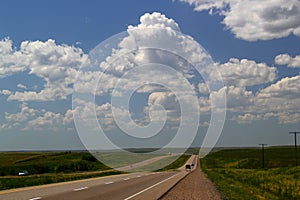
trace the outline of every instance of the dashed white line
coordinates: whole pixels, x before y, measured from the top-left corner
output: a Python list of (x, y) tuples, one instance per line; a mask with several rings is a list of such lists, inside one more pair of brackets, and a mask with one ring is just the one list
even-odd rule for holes
[(129, 178), (125, 178), (122, 180), (126, 180), (124, 181), (131, 179)]
[(137, 177), (138, 178), (142, 176), (139, 175), (135, 177)]
[(128, 200), (133, 198), (138, 195), (156, 186), (174, 177), (178, 175), (178, 173), (172, 176), (157, 183), (139, 192), (123, 200)]
[(79, 191), (87, 189), (89, 187), (81, 187), (83, 188), (77, 188), (73, 190), (75, 191)]
[(114, 182), (107, 182), (104, 184), (109, 185), (107, 184), (112, 184)]
[(40, 197), (37, 197), (29, 199), (30, 200), (40, 200), (42, 198)]

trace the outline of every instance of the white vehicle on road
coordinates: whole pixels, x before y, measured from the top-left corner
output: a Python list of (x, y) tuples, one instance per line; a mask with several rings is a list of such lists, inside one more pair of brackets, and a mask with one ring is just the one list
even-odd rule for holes
[(28, 171), (24, 170), (22, 170), (17, 174), (20, 176), (28, 176), (29, 175)]

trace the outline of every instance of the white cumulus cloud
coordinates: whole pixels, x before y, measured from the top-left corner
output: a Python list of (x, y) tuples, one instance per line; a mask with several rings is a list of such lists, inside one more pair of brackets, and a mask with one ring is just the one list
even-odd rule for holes
[(293, 57), (288, 54), (280, 54), (275, 57), (275, 63), (279, 65), (287, 65), (289, 67), (296, 68), (300, 68), (300, 55), (298, 55), (294, 57)]
[(249, 41), (264, 40), (270, 40), (270, 39), (286, 37), (292, 34), (300, 37), (300, 2), (297, 0), (263, 0), (265, 1), (257, 0), (183, 0), (178, 1), (186, 2), (193, 6), (196, 11), (210, 10), (210, 14), (218, 13), (220, 15), (224, 16), (222, 23), (238, 38)]
[[(21, 43), (19, 50), (17, 48), (13, 48), (11, 39), (6, 38), (0, 41), (0, 78), (6, 77), (18, 72), (23, 72), (25, 71), (40, 78), (45, 81), (44, 88), (39, 92), (34, 91), (14, 92), (12, 90), (8, 97), (8, 100), (29, 101), (45, 101), (62, 99), (66, 99), (73, 91), (71, 85), (74, 83), (78, 68), (84, 63), (88, 61), (87, 56), (81, 49), (66, 45), (57, 45), (54, 40), (50, 39), (44, 42), (40, 41), (25, 41)], [(24, 85), (19, 84), (16, 86), (25, 90)]]
[(300, 82), (300, 75), (296, 75), (298, 76), (290, 77), (282, 78), (282, 79), (266, 88), (260, 91), (258, 97), (261, 98), (267, 99), (268, 98), (272, 99), (273, 98), (281, 98), (294, 100), (300, 97), (300, 92), (299, 88)]
[(278, 118), (279, 122), (283, 124), (291, 123), (295, 123), (299, 121), (299, 116), (298, 118), (300, 107), (300, 93), (299, 88), (300, 80), (300, 76), (289, 77), (283, 78), (275, 83), (257, 92), (255, 96), (254, 103), (250, 108), (251, 111), (256, 113), (263, 114), (263, 119), (268, 119), (272, 117)]
[(257, 115), (249, 113), (245, 113), (244, 115), (238, 115), (237, 119), (233, 119), (235, 120), (239, 121), (237, 122), (242, 124), (245, 123), (252, 123), (253, 121), (262, 120), (263, 118), (263, 116), (261, 115)]
[(227, 108), (227, 110), (237, 112), (244, 112), (248, 110), (250, 106), (254, 103), (254, 94), (250, 91), (246, 90), (244, 87), (226, 86), (225, 87), (219, 90), (220, 91), (213, 92), (210, 94), (210, 98), (215, 98), (216, 100), (224, 98), (224, 93), (226, 94)]
[(223, 64), (219, 64), (219, 69), (222, 75), (222, 77), (227, 85), (235, 85), (240, 87), (257, 85), (272, 82), (276, 79), (277, 73), (277, 71), (275, 67), (269, 67), (267, 64), (263, 63), (256, 63), (255, 61), (246, 59), (242, 59), (240, 60), (235, 58), (231, 58), (228, 62)]
[(37, 131), (50, 130), (58, 132), (59, 131), (67, 130), (72, 128), (73, 116), (73, 110), (68, 110), (64, 113), (57, 113), (43, 109), (36, 109), (33, 107), (29, 107), (26, 103), (22, 103), (20, 107), (20, 111), (16, 113), (9, 113), (5, 112), (4, 117), (5, 121), (1, 124), (0, 129), (5, 130), (11, 129), (28, 130), (33, 130)]
[(57, 131), (61, 130), (62, 120), (63, 116), (59, 113), (48, 112), (50, 111), (43, 113), (43, 115), (39, 116), (38, 117), (27, 122), (26, 126), (25, 126), (24, 130), (50, 130)]
[(282, 112), (284, 113), (279, 113), (279, 122), (282, 124), (286, 124), (299, 123), (300, 121), (300, 114), (298, 113), (290, 113)]
[(29, 61), (23, 54), (22, 52), (18, 51), (16, 51), (13, 47), (12, 42), (9, 38), (5, 38), (1, 40), (0, 41), (0, 78), (3, 78), (11, 75), (15, 73), (24, 71), (27, 69)]

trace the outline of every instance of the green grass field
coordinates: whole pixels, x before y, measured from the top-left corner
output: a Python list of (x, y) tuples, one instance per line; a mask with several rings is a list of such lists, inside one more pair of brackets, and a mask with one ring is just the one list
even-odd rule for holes
[[(81, 179), (85, 178), (89, 178), (122, 173), (111, 170), (92, 156), (87, 152), (0, 152), (0, 190), (7, 189), (51, 183)], [(18, 174), (21, 170), (25, 170), (29, 172), (29, 176), (20, 177)]]
[(286, 200), (300, 199), (300, 167), (295, 167), (294, 151), (294, 147), (270, 147), (265, 149), (265, 169), (262, 169), (262, 164), (261, 149), (227, 149), (213, 152), (201, 160), (201, 166), (203, 170), (215, 184), (220, 192), (224, 195), (224, 199), (288, 199)]
[(108, 167), (99, 162), (87, 152), (6, 152), (2, 152), (0, 155), (0, 176), (12, 176), (17, 175), (20, 170), (27, 170), (31, 175), (35, 174), (56, 173), (67, 173), (85, 171), (105, 170), (109, 169)]

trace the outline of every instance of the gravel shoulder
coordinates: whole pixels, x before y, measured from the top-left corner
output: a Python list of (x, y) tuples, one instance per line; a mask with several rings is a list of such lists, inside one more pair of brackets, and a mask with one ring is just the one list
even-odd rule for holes
[(186, 177), (179, 182), (168, 192), (160, 199), (163, 200), (200, 200), (198, 199), (205, 200), (221, 200), (222, 196), (217, 190), (213, 183), (207, 177), (202, 171), (199, 166), (199, 162), (198, 161), (197, 168), (193, 171), (189, 173)]

